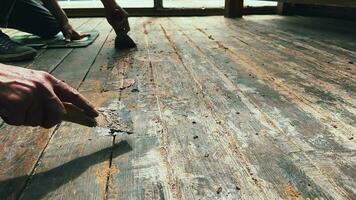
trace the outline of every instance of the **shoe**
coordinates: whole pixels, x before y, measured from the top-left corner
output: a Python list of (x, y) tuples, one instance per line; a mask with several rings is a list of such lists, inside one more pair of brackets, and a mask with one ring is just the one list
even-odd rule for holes
[(31, 47), (23, 46), (11, 40), (8, 35), (7, 35), (0, 31), (0, 62), (8, 62), (30, 60), (34, 58), (37, 54), (37, 51)]

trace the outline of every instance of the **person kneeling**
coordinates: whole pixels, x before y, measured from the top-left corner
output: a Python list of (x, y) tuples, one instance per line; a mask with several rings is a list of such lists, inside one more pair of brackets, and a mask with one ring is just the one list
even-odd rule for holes
[[(84, 37), (73, 28), (69, 22), (68, 18), (56, 0), (42, 0), (43, 4), (41, 4), (36, 0), (1, 0), (0, 15), (0, 27), (5, 28), (11, 28), (36, 35), (45, 38), (52, 38), (60, 32), (62, 32), (66, 40), (78, 40)], [(37, 54), (35, 49), (25, 46), (19, 44), (10, 39), (11, 38), (0, 30), (0, 62), (19, 61), (33, 59)], [(117, 34), (122, 32), (127, 33), (130, 31), (127, 12), (118, 5), (115, 0), (101, 0), (104, 6), (105, 15), (109, 23), (113, 28)]]

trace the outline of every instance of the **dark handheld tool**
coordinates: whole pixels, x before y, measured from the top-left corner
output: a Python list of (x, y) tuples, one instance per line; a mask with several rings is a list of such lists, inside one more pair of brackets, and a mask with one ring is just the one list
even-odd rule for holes
[(122, 50), (123, 49), (127, 49), (134, 48), (136, 47), (136, 43), (132, 40), (132, 38), (125, 33), (120, 33), (116, 36), (115, 43), (115, 48)]
[(63, 103), (64, 106), (66, 111), (65, 115), (63, 116), (63, 120), (65, 121), (74, 123), (90, 127), (96, 127), (97, 125), (97, 120), (89, 116), (82, 110), (70, 103)]

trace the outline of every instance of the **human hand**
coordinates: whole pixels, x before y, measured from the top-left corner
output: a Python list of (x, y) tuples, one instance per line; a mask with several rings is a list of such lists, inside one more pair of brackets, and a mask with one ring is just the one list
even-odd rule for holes
[(89, 35), (87, 34), (81, 34), (76, 31), (69, 23), (65, 23), (62, 27), (62, 32), (66, 42), (67, 41), (79, 40)]
[(39, 126), (46, 128), (50, 128), (61, 122), (66, 112), (64, 104), (70, 104), (83, 112), (90, 117), (94, 118), (98, 116), (98, 112), (95, 110), (94, 106), (77, 91), (61, 81), (46, 72), (38, 71), (6, 65), (0, 64), (0, 115), (7, 124), (14, 125)]
[(128, 14), (125, 10), (118, 6), (117, 7), (111, 8), (105, 8), (105, 13), (107, 20), (111, 26), (112, 26), (116, 33), (117, 34), (123, 33), (127, 33), (130, 31), (130, 27), (128, 19)]

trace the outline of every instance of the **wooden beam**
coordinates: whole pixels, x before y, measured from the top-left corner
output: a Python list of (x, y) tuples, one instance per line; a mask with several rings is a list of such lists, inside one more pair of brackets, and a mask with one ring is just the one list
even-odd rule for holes
[(228, 18), (235, 18), (242, 17), (243, 13), (243, 0), (225, 0), (225, 12), (224, 16)]
[(278, 2), (277, 7), (277, 14), (282, 15), (290, 15), (292, 11), (291, 11), (290, 7), (291, 9), (292, 4), (290, 3)]

